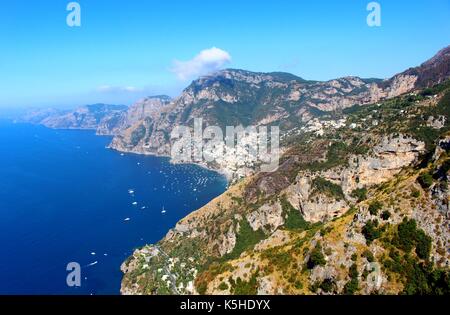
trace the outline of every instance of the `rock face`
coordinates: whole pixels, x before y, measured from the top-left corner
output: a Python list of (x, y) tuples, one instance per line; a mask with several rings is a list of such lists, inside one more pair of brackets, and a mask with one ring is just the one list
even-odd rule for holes
[(261, 207), (257, 210), (247, 215), (246, 218), (249, 223), (251, 227), (254, 231), (260, 230), (260, 229), (268, 233), (272, 233), (280, 226), (284, 224), (283, 211), (281, 206), (279, 202), (272, 204), (266, 204)]
[(147, 118), (155, 119), (162, 110), (170, 103), (171, 99), (169, 96), (163, 95), (159, 95), (157, 96), (151, 96), (144, 99), (140, 100), (131, 106), (127, 111), (123, 118), (124, 123), (121, 127), (121, 132), (125, 132), (129, 128), (133, 127), (141, 121)]
[(306, 220), (312, 222), (319, 222), (330, 218), (334, 218), (343, 214), (349, 207), (348, 203), (342, 198), (331, 198), (322, 192), (314, 195), (313, 180), (319, 177), (339, 186), (345, 196), (345, 199), (352, 199), (351, 195), (354, 190), (379, 184), (387, 181), (391, 179), (405, 167), (416, 161), (419, 155), (425, 152), (425, 144), (421, 142), (401, 134), (396, 137), (391, 136), (382, 138), (379, 143), (373, 149), (372, 154), (365, 156), (351, 156), (348, 160), (347, 167), (338, 167), (322, 172), (312, 174), (309, 172), (301, 172), (297, 175), (296, 182), (288, 187), (285, 191), (288, 199), (290, 203), (293, 207), (301, 212)]
[(400, 172), (403, 167), (407, 166), (416, 161), (419, 155), (425, 152), (425, 143), (404, 135), (400, 134), (395, 137), (384, 137), (378, 145), (373, 150), (373, 155), (366, 157), (351, 157), (349, 160), (349, 166), (346, 170), (342, 171), (338, 178), (332, 171), (325, 175), (325, 176), (335, 180), (340, 180), (341, 186), (348, 197), (354, 189), (375, 185), (390, 179)]
[(287, 197), (290, 204), (297, 210), (301, 212), (305, 220), (312, 222), (319, 222), (330, 218), (339, 216), (348, 209), (348, 205), (346, 201), (342, 199), (340, 201), (321, 192), (313, 193), (314, 190), (313, 185), (313, 180), (318, 175), (309, 176), (305, 174), (299, 174), (297, 182), (286, 189)]

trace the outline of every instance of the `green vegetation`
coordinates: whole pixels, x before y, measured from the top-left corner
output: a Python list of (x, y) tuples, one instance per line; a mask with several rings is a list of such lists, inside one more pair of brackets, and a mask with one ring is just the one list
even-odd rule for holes
[(390, 272), (397, 273), (400, 277), (400, 279), (404, 285), (403, 294), (410, 295), (446, 295), (450, 294), (450, 274), (448, 270), (434, 269), (431, 263), (427, 262), (420, 262), (415, 258), (408, 254), (402, 254), (396, 250), (392, 250), (388, 258), (383, 259), (383, 267)]
[(381, 235), (381, 231), (379, 227), (379, 224), (377, 220), (369, 220), (362, 229), (362, 233), (365, 237), (367, 242), (367, 244), (371, 244), (374, 240), (379, 238)]
[[(415, 219), (405, 219), (396, 228), (396, 232), (393, 237), (386, 240), (386, 244), (390, 249), (388, 257), (384, 257), (382, 261), (383, 267), (388, 271), (399, 275), (399, 280), (404, 284), (403, 294), (412, 295), (446, 295), (450, 294), (450, 275), (448, 270), (435, 269), (429, 259), (431, 248), (431, 238), (422, 230), (418, 228)], [(417, 256), (411, 254), (412, 248), (415, 248), (415, 252)]]
[(413, 219), (409, 220), (405, 218), (402, 223), (398, 224), (397, 233), (393, 241), (398, 248), (406, 252), (410, 252), (415, 246), (415, 250), (418, 257), (422, 259), (429, 259), (430, 254), (431, 250), (431, 243), (432, 239), (422, 230), (418, 228), (415, 220)]
[(381, 217), (383, 220), (387, 220), (391, 217), (391, 213), (387, 210), (386, 210), (382, 212)]
[(292, 261), (293, 258), (289, 251), (280, 250), (276, 248), (271, 248), (273, 249), (269, 249), (262, 254), (262, 257), (270, 261), (270, 264), (277, 267), (280, 270), (287, 270)]
[(416, 129), (414, 134), (415, 138), (424, 142), (425, 142), (426, 148), (429, 151), (433, 150), (436, 141), (439, 137), (440, 131), (428, 126), (421, 126)]
[(299, 210), (295, 209), (287, 200), (285, 196), (283, 196), (280, 200), (284, 216), (285, 216), (285, 221), (284, 225), (286, 229), (290, 230), (294, 230), (298, 231), (305, 230), (309, 229), (312, 225), (304, 219)]
[(312, 191), (313, 189), (312, 195), (319, 193), (322, 193), (331, 198), (333, 198), (339, 201), (345, 198), (341, 186), (338, 185), (327, 180), (322, 177), (317, 177), (313, 180), (312, 185)]
[(319, 286), (324, 292), (329, 293), (335, 291), (336, 285), (336, 284), (334, 280), (330, 278), (325, 278)]
[(361, 202), (365, 200), (367, 197), (367, 189), (365, 188), (359, 188), (352, 191), (351, 196), (356, 199), (357, 199), (357, 202)]
[(317, 243), (317, 244), (313, 250), (312, 250), (308, 261), (307, 262), (307, 267), (308, 269), (312, 269), (317, 266), (323, 266), (327, 263), (326, 262), (325, 258), (322, 252), (322, 247), (320, 243)]
[(416, 138), (426, 143), (426, 149), (429, 151), (433, 150), (437, 140), (439, 136), (449, 130), (450, 124), (449, 126), (448, 118), (444, 127), (438, 130), (427, 126), (423, 126), (423, 117), (427, 118), (431, 116), (436, 118), (441, 115), (446, 117), (450, 117), (450, 81), (447, 81), (444, 83), (436, 86), (430, 89), (427, 89), (422, 92), (427, 96), (430, 91), (437, 94), (444, 91), (446, 91), (436, 106), (432, 106), (428, 107), (422, 111), (421, 116), (418, 116), (411, 120), (409, 124), (411, 134)]
[(224, 282), (223, 282), (219, 285), (218, 289), (224, 291), (229, 289), (229, 288), (228, 284)]
[(237, 258), (245, 251), (252, 248), (259, 242), (265, 238), (265, 233), (261, 230), (253, 231), (250, 225), (246, 219), (244, 219), (238, 222), (240, 227), (239, 232), (236, 237), (236, 243), (234, 248), (232, 252), (224, 256), (222, 260), (228, 260)]
[(196, 286), (197, 292), (201, 295), (205, 295), (206, 293), (207, 287), (207, 283), (205, 282), (199, 282)]
[(325, 162), (314, 162), (304, 167), (313, 171), (319, 171), (326, 170), (339, 165), (343, 164), (347, 162), (347, 158), (350, 150), (345, 142), (335, 142), (331, 144), (328, 151)]
[(415, 198), (421, 197), (420, 196), (420, 191), (416, 189), (413, 189), (411, 193), (411, 196)]
[(344, 294), (348, 295), (352, 295), (356, 293), (359, 289), (359, 283), (358, 278), (359, 274), (357, 268), (357, 264), (355, 263), (350, 267), (349, 271), (349, 275), (350, 279), (345, 285), (343, 291)]
[(425, 189), (430, 187), (433, 183), (433, 178), (431, 174), (427, 172), (424, 172), (419, 175), (418, 180), (419, 184)]
[(371, 263), (375, 261), (375, 258), (373, 254), (370, 250), (369, 251), (368, 249), (364, 251), (362, 255), (364, 257), (368, 260), (367, 261)]
[(242, 197), (232, 196), (231, 199), (239, 206), (243, 204), (243, 199)]
[(232, 294), (237, 295), (256, 295), (257, 293), (258, 284), (257, 279), (259, 273), (258, 269), (250, 278), (249, 281), (245, 281), (238, 277), (235, 282), (231, 277), (229, 281), (231, 285), (231, 290)]
[(382, 203), (378, 201), (374, 201), (369, 205), (369, 209), (368, 209), (371, 215), (377, 215), (379, 210), (381, 210), (383, 205), (382, 204)]
[(215, 261), (206, 266), (204, 266), (203, 271), (201, 268), (199, 274), (195, 280), (195, 286), (199, 294), (205, 294), (209, 283), (218, 275), (232, 270), (232, 266), (226, 262), (221, 262)]
[(447, 81), (441, 84), (436, 85), (432, 87), (426, 88), (421, 91), (419, 95), (423, 97), (436, 95), (442, 92), (446, 89), (450, 88), (450, 80)]

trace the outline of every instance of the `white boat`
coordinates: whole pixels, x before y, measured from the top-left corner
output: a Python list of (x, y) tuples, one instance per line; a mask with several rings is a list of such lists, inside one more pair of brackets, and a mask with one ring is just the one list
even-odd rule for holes
[(130, 221), (130, 218), (125, 218), (124, 221)]
[(166, 212), (165, 208), (164, 210), (164, 205), (163, 208), (161, 212), (163, 214), (167, 213)]
[(132, 205), (137, 205), (138, 203), (137, 202), (133, 202)]

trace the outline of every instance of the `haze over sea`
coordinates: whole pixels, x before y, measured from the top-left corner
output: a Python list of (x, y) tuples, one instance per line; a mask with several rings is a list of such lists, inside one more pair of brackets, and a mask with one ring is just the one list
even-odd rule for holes
[[(15, 124), (2, 120), (0, 128), (0, 294), (119, 294), (121, 276), (120, 265), (136, 248), (159, 240), (183, 217), (225, 191), (227, 180), (218, 174), (194, 165), (173, 165), (165, 158), (120, 153), (105, 148), (112, 138), (96, 136), (93, 131), (68, 130), (55, 130), (28, 124)], [(66, 265), (70, 262), (78, 262), (82, 267), (82, 287), (72, 289), (66, 285)]]

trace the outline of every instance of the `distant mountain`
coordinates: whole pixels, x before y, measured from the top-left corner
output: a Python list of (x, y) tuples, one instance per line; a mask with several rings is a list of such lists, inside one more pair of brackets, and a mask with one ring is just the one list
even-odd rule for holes
[(52, 108), (27, 111), (19, 120), (25, 122), (37, 124), (41, 124), (50, 128), (61, 129), (87, 129), (96, 130), (97, 134), (102, 135), (114, 135), (122, 132), (128, 128), (132, 127), (138, 122), (148, 117), (153, 117), (162, 110), (163, 107), (172, 100), (169, 96), (162, 95), (148, 97), (137, 102), (128, 108), (127, 106), (121, 105), (95, 104), (82, 106), (72, 110), (60, 110)]
[(97, 130), (101, 126), (108, 126), (111, 128), (116, 125), (128, 108), (127, 106), (121, 105), (97, 104), (92, 104), (79, 107), (73, 111), (69, 110), (45, 109), (41, 109), (29, 111), (22, 117), (21, 121), (44, 125), (50, 128), (61, 129), (86, 129)]

